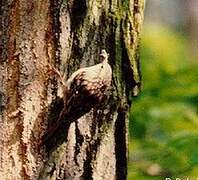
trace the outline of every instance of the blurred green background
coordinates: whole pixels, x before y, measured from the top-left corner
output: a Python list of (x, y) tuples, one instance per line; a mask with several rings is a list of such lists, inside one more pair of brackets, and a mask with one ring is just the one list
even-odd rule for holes
[(169, 0), (159, 1), (161, 0), (148, 0), (146, 5), (145, 20), (143, 28), (141, 44), (141, 68), (143, 85), (142, 90), (138, 97), (133, 98), (133, 105), (130, 115), (130, 134), (129, 151), (128, 174), (128, 180), (160, 180), (170, 176), (172, 179), (179, 178), (183, 179), (188, 177), (192, 180), (198, 179), (198, 0), (192, 0), (191, 1), (177, 0), (173, 1)]

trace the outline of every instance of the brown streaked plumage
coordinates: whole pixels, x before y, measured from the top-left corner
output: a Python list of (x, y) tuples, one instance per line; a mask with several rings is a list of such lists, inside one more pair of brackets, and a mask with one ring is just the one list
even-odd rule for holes
[[(94, 66), (82, 68), (73, 73), (70, 77), (65, 83), (63, 81), (64, 92), (63, 90), (64, 98), (63, 96), (64, 103), (64, 107), (62, 111), (59, 116), (59, 118), (55, 126), (50, 129), (44, 137), (44, 141), (48, 139), (52, 136), (58, 131), (58, 128), (66, 123), (70, 123), (74, 121), (87, 112), (92, 108), (103, 101), (107, 95), (107, 91), (111, 88), (112, 74), (112, 70), (108, 62), (108, 55), (105, 50), (102, 50), (100, 56), (101, 63), (94, 65)], [(59, 76), (60, 76), (60, 72), (55, 72)]]

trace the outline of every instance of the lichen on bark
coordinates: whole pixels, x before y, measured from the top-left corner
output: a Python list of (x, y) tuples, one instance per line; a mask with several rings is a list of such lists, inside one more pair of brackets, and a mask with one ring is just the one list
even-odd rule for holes
[[(143, 1), (125, 1), (124, 3), (113, 1), (93, 1), (82, 1), (82, 6), (76, 1), (64, 2), (61, 7), (60, 15), (61, 31), (61, 57), (67, 57), (62, 64), (61, 69), (65, 69), (65, 73), (67, 77), (78, 68), (90, 65), (97, 63), (98, 56), (101, 49), (105, 48), (110, 54), (109, 60), (113, 70), (113, 87), (112, 94), (109, 100), (109, 105), (100, 109), (95, 108), (90, 112), (80, 118), (70, 126), (68, 134), (68, 141), (64, 143), (50, 153), (49, 165), (45, 169), (55, 169), (51, 171), (52, 178), (58, 176), (66, 178), (71, 177), (80, 177), (84, 178), (88, 177), (105, 179), (118, 177), (122, 178), (126, 177), (127, 145), (127, 119), (129, 107), (131, 103), (131, 95), (137, 95), (140, 85), (140, 79), (138, 63), (138, 51), (140, 27), (143, 19)], [(42, 178), (47, 177), (44, 167), (44, 172), (42, 172)], [(59, 173), (55, 171), (61, 167), (65, 167)], [(64, 37), (68, 38), (64, 42)], [(88, 153), (92, 153), (90, 158)], [(54, 168), (50, 168), (53, 163)], [(105, 161), (104, 158), (110, 159)]]

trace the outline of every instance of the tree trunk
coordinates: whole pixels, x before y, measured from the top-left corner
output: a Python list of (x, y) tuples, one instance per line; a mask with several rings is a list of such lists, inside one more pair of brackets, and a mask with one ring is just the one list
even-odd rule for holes
[[(131, 105), (131, 95), (137, 95), (140, 87), (139, 62), (138, 46), (139, 42), (139, 35), (143, 18), (144, 0), (113, 0), (109, 1), (81, 0), (60, 1), (56, 0), (31, 1), (21, 0), (2, 0), (0, 8), (0, 122), (0, 179), (98, 179), (126, 179), (127, 171), (127, 146), (128, 112)], [(112, 92), (108, 100), (91, 109), (88, 113), (84, 114), (69, 126), (62, 129), (59, 136), (51, 139), (61, 138), (60, 143), (43, 144), (41, 140), (47, 129), (55, 123), (63, 107), (61, 86), (56, 78), (48, 75), (49, 65), (54, 66), (67, 78), (78, 68), (92, 65), (98, 63), (98, 57), (101, 49), (105, 49), (110, 54), (109, 59), (113, 72)]]
[(197, 9), (198, 5), (198, 1), (194, 0), (190, 1), (183, 1), (183, 3), (185, 14), (184, 12), (185, 18), (185, 30), (187, 33), (188, 42), (189, 48), (188, 47), (189, 54), (188, 59), (190, 60), (189, 64), (193, 66), (197, 64), (198, 52), (197, 53), (198, 42), (198, 38), (197, 34), (198, 30), (198, 13)]

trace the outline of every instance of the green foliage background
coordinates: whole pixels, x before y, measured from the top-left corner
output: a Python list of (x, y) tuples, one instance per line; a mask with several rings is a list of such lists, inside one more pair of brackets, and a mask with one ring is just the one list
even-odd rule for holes
[(188, 47), (188, 43), (184, 35), (162, 26), (144, 26), (142, 37), (141, 52), (141, 67), (143, 86), (141, 94), (137, 97), (133, 99), (133, 105), (130, 116), (130, 132), (128, 180), (159, 180), (165, 177), (178, 177), (182, 178), (187, 177), (198, 177), (198, 71), (196, 59), (191, 59), (187, 52)]

